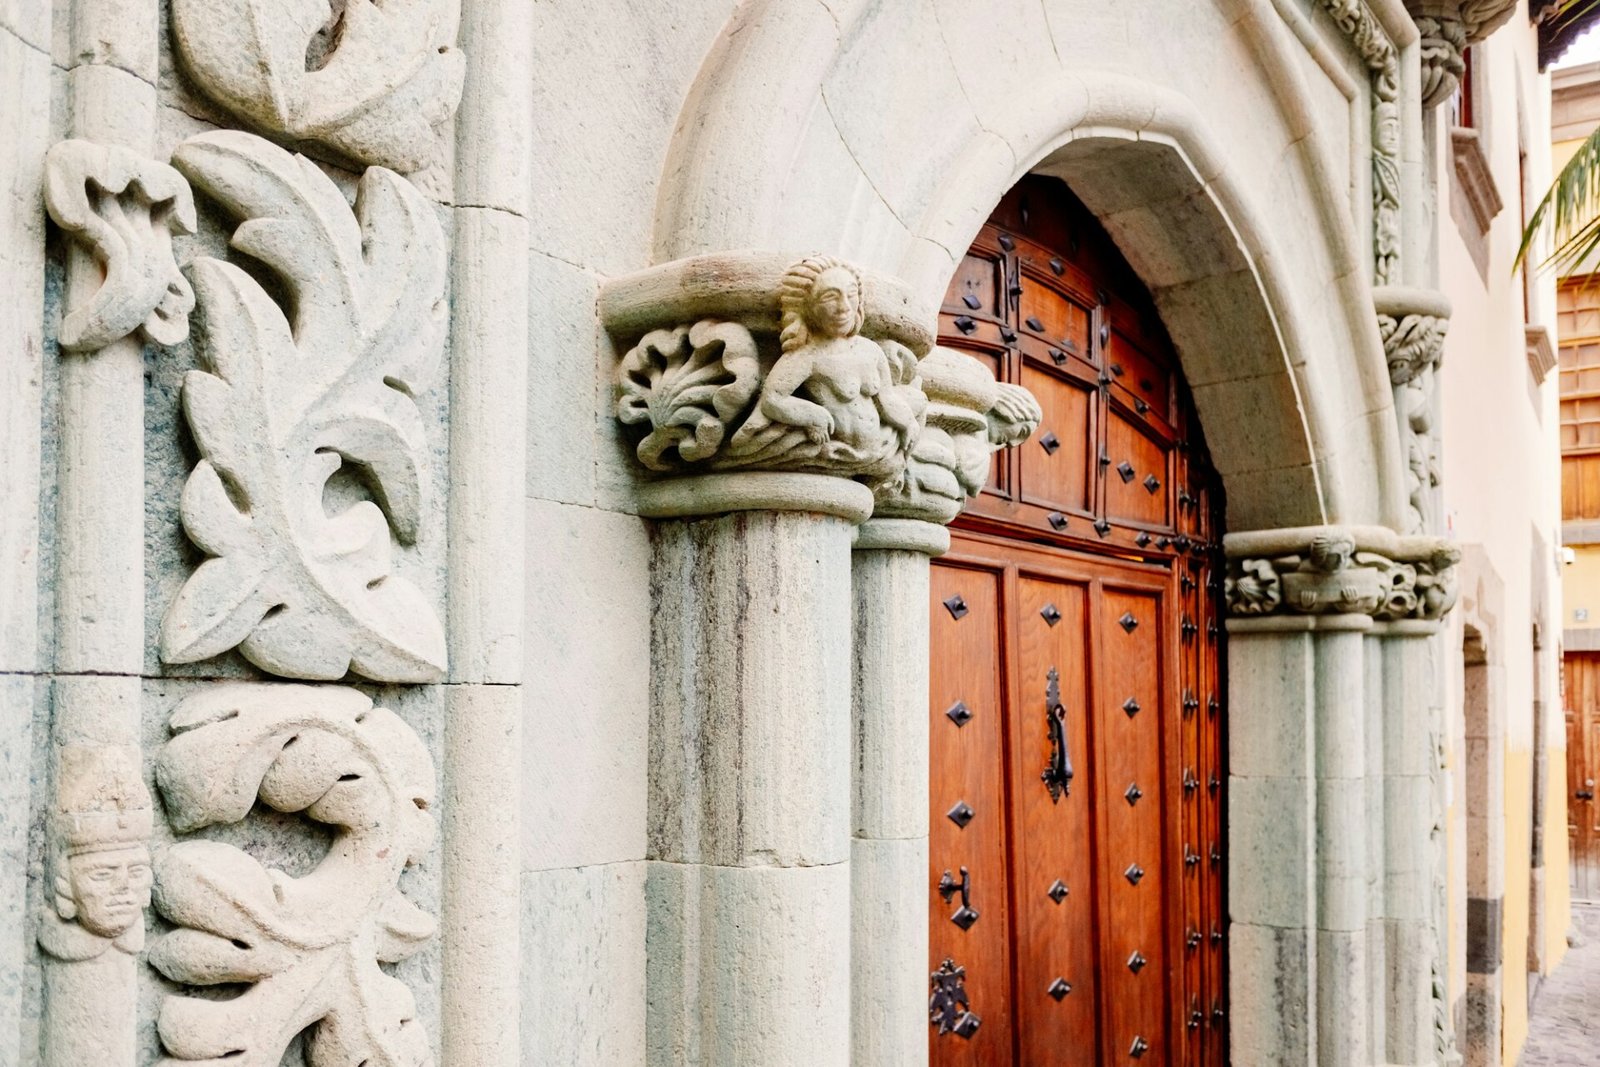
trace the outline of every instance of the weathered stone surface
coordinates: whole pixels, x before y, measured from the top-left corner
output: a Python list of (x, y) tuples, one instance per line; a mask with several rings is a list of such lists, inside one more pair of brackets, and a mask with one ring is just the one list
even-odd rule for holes
[[(171, 5), (174, 36), (188, 73), (207, 93), (246, 122), (295, 144), (304, 143), (343, 161), (386, 166), (406, 173), (422, 167), (438, 152), (438, 128), (449, 119), (460, 99), (464, 60), (453, 46), (460, 8), (443, 0), (404, 0), (400, 3), (352, 0), (333, 9), (320, 0), (265, 4), (258, 0), (176, 0)], [(253, 28), (249, 33), (234, 32), (241, 24)]]
[[(258, 667), (289, 677), (336, 679), (349, 670), (383, 681), (428, 681), (443, 674), (446, 657), (442, 627), (422, 591), (391, 570), (392, 537), (409, 544), (430, 533), (420, 526), (430, 491), (425, 427), (412, 396), (435, 371), (444, 323), (444, 240), (430, 209), (406, 181), (382, 169), (368, 171), (353, 215), (338, 191), (313, 165), (249, 134), (224, 132), (193, 137), (174, 154), (178, 167), (240, 219), (232, 244), (273, 268), (294, 299), (281, 307), (253, 277), (231, 264), (207, 258), (195, 263), (207, 368), (185, 376), (185, 412), (202, 456), (184, 489), (183, 518), (187, 534), (210, 556), (185, 583), (162, 623), (162, 657), (170, 663), (195, 662), (237, 646)], [(335, 515), (324, 510), (328, 484), (345, 465), (360, 469), (367, 492)]]

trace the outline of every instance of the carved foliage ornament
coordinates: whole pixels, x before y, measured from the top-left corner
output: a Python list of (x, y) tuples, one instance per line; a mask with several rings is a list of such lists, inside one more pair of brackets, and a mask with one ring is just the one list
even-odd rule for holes
[(1400, 131), (1398, 103), (1400, 85), (1398, 51), (1363, 0), (1319, 0), (1320, 5), (1350, 41), (1369, 71), (1372, 93), (1372, 191), (1374, 218), (1374, 282), (1381, 286), (1399, 277), (1400, 227)]
[[(391, 572), (391, 537), (414, 543), (426, 506), (428, 454), (422, 418), (412, 397), (440, 359), (444, 325), (445, 243), (432, 207), (406, 180), (381, 168), (369, 169), (361, 180), (353, 213), (336, 186), (314, 165), (250, 134), (227, 131), (200, 135), (179, 146), (173, 161), (190, 179), (240, 219), (231, 244), (275, 272), (287, 295), (281, 306), (254, 277), (228, 262), (202, 257), (192, 267), (199, 297), (197, 347), (206, 369), (188, 372), (183, 389), (185, 411), (202, 457), (185, 486), (181, 511), (188, 536), (210, 556), (186, 582), (162, 622), (161, 651), (166, 662), (194, 663), (237, 646), (252, 663), (281, 676), (335, 680), (350, 670), (379, 681), (422, 682), (441, 677), (445, 664), (444, 632), (430, 602), (416, 586)], [(329, 514), (324, 487), (342, 465), (359, 474), (372, 496)]]
[(138, 749), (133, 747), (65, 745), (57, 752), (56, 799), (49, 826), (51, 875), (50, 900), (41, 919), (39, 941), (46, 954), (65, 962), (93, 959), (112, 949), (134, 956), (144, 947), (144, 909), (151, 901), (151, 864), (148, 842), (154, 825), (151, 799), (143, 779)]
[(875, 488), (898, 486), (923, 422), (926, 400), (919, 386), (916, 356), (895, 340), (874, 341), (860, 335), (865, 313), (860, 275), (851, 266), (827, 257), (811, 257), (792, 266), (782, 281), (780, 354), (767, 366), (751, 330), (741, 324), (712, 320), (649, 332), (623, 357), (619, 371), (618, 419), (647, 430), (635, 450), (645, 467), (663, 473), (749, 469), (825, 473), (855, 478)]
[(156, 344), (177, 344), (188, 335), (188, 316), (195, 303), (193, 291), (173, 260), (171, 234), (191, 234), (197, 223), (189, 184), (172, 168), (121, 147), (69, 139), (51, 147), (45, 161), (45, 204), (54, 223), (87, 248), (105, 275), (102, 284), (87, 301), (66, 311), (59, 333), (60, 347), (69, 351), (96, 350), (137, 331)]
[(459, 0), (171, 0), (171, 15), (177, 46), (188, 73), (206, 94), (255, 127), (289, 141), (322, 147), (341, 159), (409, 172), (428, 164), (439, 154), (438, 128), (450, 118), (459, 102), (464, 76), (463, 58), (453, 47), (459, 15)]
[(1304, 551), (1271, 557), (1230, 558), (1224, 593), (1230, 615), (1247, 617), (1283, 614), (1365, 614), (1383, 621), (1410, 620), (1430, 621), (1442, 618), (1454, 606), (1458, 593), (1455, 566), (1460, 560), (1458, 548), (1434, 541), (1426, 554), (1403, 558), (1359, 549), (1353, 537), (1335, 529), (1313, 537)]
[(378, 966), (408, 958), (433, 934), (436, 922), (403, 896), (396, 885), (403, 869), (423, 857), (433, 841), (434, 768), (420, 739), (403, 720), (352, 688), (237, 683), (210, 688), (180, 703), (170, 723), (174, 735), (158, 755), (157, 778), (174, 829), (185, 833), (245, 819), (257, 801), (279, 812), (298, 813), (336, 829), (329, 850), (314, 870), (300, 878), (264, 866), (235, 846), (205, 839), (179, 842), (164, 853), (156, 869), (155, 906), (176, 928), (153, 945), (148, 960), (163, 975), (186, 986), (244, 986), (243, 991), (224, 999), (176, 994), (165, 997), (157, 1025), (169, 1067), (196, 1061), (252, 1067), (275, 1067), (296, 1035), (310, 1026), (307, 1061), (314, 1067), (418, 1067), (432, 1060), (408, 987)]
[(1467, 47), (1482, 41), (1491, 33), (1507, 22), (1518, 6), (1516, 0), (1407, 0), (1406, 6), (1413, 16), (1420, 34), (1421, 89), (1424, 107), (1431, 108), (1449, 99), (1455, 93), (1464, 70), (1463, 55)]

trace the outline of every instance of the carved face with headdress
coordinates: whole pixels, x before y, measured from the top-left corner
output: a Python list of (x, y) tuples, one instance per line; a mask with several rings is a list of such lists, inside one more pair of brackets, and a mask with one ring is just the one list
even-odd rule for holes
[(76, 920), (86, 931), (110, 940), (121, 936), (142, 919), (142, 911), (150, 904), (152, 877), (148, 842), (153, 822), (151, 802), (135, 758), (122, 749), (67, 746), (61, 750), (58, 776), (57, 849), (55, 880), (55, 907), (62, 920)]
[(816, 340), (846, 338), (858, 334), (864, 322), (865, 312), (861, 280), (857, 272), (846, 264), (830, 257), (816, 256), (803, 260), (791, 267), (783, 279), (780, 300), (782, 315), (782, 348), (786, 352)]

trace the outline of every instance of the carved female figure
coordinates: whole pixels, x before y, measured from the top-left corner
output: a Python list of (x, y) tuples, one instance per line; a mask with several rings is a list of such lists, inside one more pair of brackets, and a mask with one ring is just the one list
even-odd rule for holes
[(730, 441), (728, 455), (740, 466), (776, 461), (789, 468), (822, 467), (834, 472), (890, 478), (903, 470), (906, 455), (920, 428), (926, 401), (916, 386), (915, 356), (895, 342), (878, 343), (859, 335), (865, 316), (861, 279), (852, 267), (829, 257), (811, 257), (798, 263), (785, 274), (781, 298), (781, 355), (766, 377), (754, 410)]

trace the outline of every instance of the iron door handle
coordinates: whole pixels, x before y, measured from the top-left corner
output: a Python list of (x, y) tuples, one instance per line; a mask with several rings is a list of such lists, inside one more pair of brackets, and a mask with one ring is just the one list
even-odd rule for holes
[(1059, 675), (1055, 667), (1051, 667), (1047, 676), (1046, 707), (1047, 726), (1051, 745), (1051, 755), (1041, 778), (1049, 791), (1053, 803), (1058, 803), (1063, 794), (1070, 796), (1070, 784), (1074, 774), (1068, 750), (1064, 723), (1067, 709), (1060, 703)]
[(1595, 795), (1594, 791), (1587, 789), (1581, 789), (1575, 792), (1576, 799), (1588, 801), (1594, 799)]
[(961, 898), (961, 905), (950, 917), (951, 921), (964, 931), (970, 928), (980, 917), (980, 913), (971, 906), (970, 894), (971, 890), (971, 879), (969, 869), (963, 866), (960, 870), (960, 882), (956, 880), (948, 869), (944, 871), (937, 891), (947, 904), (951, 901), (952, 897), (959, 893)]

